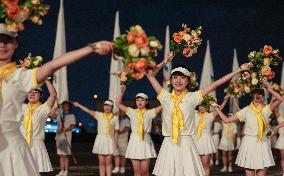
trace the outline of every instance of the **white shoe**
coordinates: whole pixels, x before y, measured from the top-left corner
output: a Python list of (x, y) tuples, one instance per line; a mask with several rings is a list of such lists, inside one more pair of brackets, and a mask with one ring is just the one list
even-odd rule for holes
[(63, 176), (64, 171), (62, 170), (55, 176)]
[(223, 167), (220, 171), (221, 172), (226, 172), (227, 171), (227, 167)]
[(232, 172), (233, 171), (231, 166), (228, 167), (228, 172)]
[(69, 174), (68, 170), (65, 170), (62, 176), (68, 176)]
[(119, 167), (115, 167), (112, 171), (112, 173), (116, 174), (119, 173)]
[(123, 174), (125, 173), (125, 168), (123, 167), (120, 168), (120, 173)]
[(215, 162), (215, 166), (216, 164), (218, 167), (219, 163), (219, 160), (216, 160)]

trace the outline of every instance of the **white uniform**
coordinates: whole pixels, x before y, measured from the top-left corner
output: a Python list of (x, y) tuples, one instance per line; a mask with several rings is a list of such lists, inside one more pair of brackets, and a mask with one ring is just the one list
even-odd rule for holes
[(109, 135), (107, 135), (106, 125), (107, 125), (106, 121), (104, 120), (103, 113), (99, 112), (96, 111), (94, 115), (94, 116), (98, 123), (97, 122), (98, 125), (97, 130), (98, 128), (98, 133), (95, 140), (93, 148), (92, 153), (96, 154), (107, 155), (111, 155), (113, 154), (115, 150), (114, 133), (115, 130), (119, 130), (119, 121), (118, 116), (113, 116), (113, 117), (110, 121), (110, 128)]
[[(118, 148), (115, 149), (114, 156), (120, 155), (121, 156), (125, 156), (128, 144), (129, 132), (129, 131), (126, 132), (122, 134), (119, 134), (118, 139)], [(120, 131), (126, 128), (129, 128), (130, 130), (130, 122), (128, 118), (123, 118), (125, 119), (120, 120), (119, 125), (119, 129)]]
[(187, 93), (181, 102), (179, 106), (181, 110), (183, 115), (184, 125), (184, 129), (179, 132), (178, 144), (175, 144), (172, 140), (172, 114), (174, 106), (170, 93), (163, 89), (159, 94), (158, 98), (162, 106), (162, 133), (165, 137), (160, 150), (155, 166), (153, 173), (154, 175), (163, 176), (200, 176), (205, 175), (201, 161), (193, 138), (195, 133), (194, 123), (195, 117), (194, 119), (195, 108), (203, 99), (200, 91), (192, 92)]
[(130, 119), (131, 129), (132, 131), (126, 152), (125, 158), (126, 156), (126, 158), (142, 160), (145, 159), (153, 158), (157, 157), (153, 142), (150, 135), (152, 125), (152, 121), (156, 116), (155, 109), (148, 110), (144, 113), (143, 117), (144, 121), (144, 140), (140, 140), (140, 138), (138, 134), (138, 114), (135, 109), (128, 107), (127, 110), (126, 114)]
[[(283, 127), (278, 130), (279, 136), (275, 145), (275, 148), (280, 150), (284, 150), (284, 127)], [(281, 116), (277, 118), (277, 120), (279, 124), (284, 121), (284, 117), (282, 114)]]
[[(38, 108), (33, 111), (32, 118), (32, 129), (33, 127), (32, 136), (32, 140), (30, 145), (29, 146), (30, 148), (35, 161), (38, 167), (38, 171), (41, 172), (49, 172), (53, 171), (49, 157), (44, 143), (45, 137), (45, 123), (49, 113), (50, 113), (50, 108), (46, 103), (41, 105)], [(23, 104), (24, 117), (27, 115), (28, 111), (27, 104)], [(26, 136), (26, 131), (22, 124), (21, 129), (23, 136)]]
[(234, 143), (234, 135), (236, 138), (237, 131), (237, 127), (236, 123), (226, 123), (222, 122), (222, 131), (221, 140), (218, 149), (225, 151), (233, 151), (235, 150)]
[[(258, 141), (258, 120), (256, 114), (252, 109), (251, 107), (247, 106), (236, 113), (236, 115), (239, 119), (241, 122), (245, 122), (244, 131), (245, 136), (243, 137), (241, 145), (236, 159), (236, 163), (238, 166), (250, 169), (262, 169), (275, 165), (275, 164), (272, 153), (270, 144), (264, 132), (262, 141)], [(266, 123), (268, 125), (270, 113), (271, 114), (272, 113), (269, 107), (269, 104), (262, 109), (262, 114)]]
[[(63, 126), (62, 122), (64, 122), (64, 127), (65, 129), (68, 128), (73, 125), (76, 125), (76, 119), (74, 114), (70, 113), (66, 114), (64, 112), (62, 116), (62, 112), (61, 115), (58, 115), (56, 120), (57, 122), (57, 127), (56, 140), (57, 154), (60, 155), (70, 155), (72, 154), (71, 150), (72, 146), (72, 131), (68, 131), (64, 133), (59, 133), (61, 130)], [(61, 119), (62, 118), (64, 119)]]
[[(222, 129), (222, 124), (219, 122), (213, 122), (213, 133), (220, 133)], [(219, 145), (220, 141), (220, 134), (215, 134), (213, 135), (212, 133), (212, 136), (215, 148), (217, 149)]]
[(0, 176), (38, 176), (39, 174), (32, 155), (30, 150), (23, 136), (20, 131), (20, 124), (23, 118), (22, 104), (26, 98), (27, 93), (33, 88), (37, 88), (36, 77), (36, 69), (30, 70), (19, 68), (7, 78), (2, 82), (2, 91), (1, 88), (2, 104), (0, 107), (1, 112), (0, 119)]
[(216, 148), (212, 137), (211, 130), (212, 125), (214, 118), (213, 113), (207, 113), (204, 118), (205, 127), (202, 130), (202, 134), (200, 138), (201, 139), (197, 139), (197, 132), (199, 124), (201, 118), (199, 113), (195, 113), (195, 126), (196, 134), (195, 138), (196, 144), (198, 151), (199, 155), (206, 155), (214, 153), (216, 153)]

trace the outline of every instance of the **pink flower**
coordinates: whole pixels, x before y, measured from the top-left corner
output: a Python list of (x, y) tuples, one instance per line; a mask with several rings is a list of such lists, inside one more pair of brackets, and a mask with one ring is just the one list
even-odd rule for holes
[(187, 57), (191, 57), (193, 55), (193, 51), (189, 48), (184, 48), (183, 53), (184, 56)]
[(188, 44), (189, 48), (190, 47), (194, 46), (194, 42), (191, 38), (191, 40), (189, 40), (187, 44)]
[(273, 48), (271, 46), (267, 45), (265, 45), (263, 49), (263, 52), (266, 56), (270, 54), (273, 50)]

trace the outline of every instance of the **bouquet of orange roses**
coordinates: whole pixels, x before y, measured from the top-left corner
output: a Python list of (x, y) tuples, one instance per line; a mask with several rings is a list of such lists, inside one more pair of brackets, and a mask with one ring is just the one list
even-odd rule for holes
[(29, 20), (38, 25), (42, 25), (42, 20), (41, 18), (47, 14), (50, 7), (46, 4), (41, 3), (42, 0), (1, 0), (0, 9), (0, 18), (4, 20), (6, 24), (7, 28), (8, 31), (13, 32), (23, 31), (24, 29), (24, 21)]
[(173, 34), (172, 38), (170, 41), (170, 49), (176, 54), (183, 55), (186, 57), (191, 57), (192, 55), (197, 53), (197, 48), (198, 50), (199, 45), (201, 45), (202, 40), (200, 37), (202, 29), (202, 27), (201, 26), (194, 30), (191, 29), (185, 24), (182, 25), (182, 30)]
[(115, 39), (114, 44), (114, 55), (113, 53), (114, 58), (123, 62), (124, 66), (124, 71), (121, 73), (119, 75), (122, 83), (128, 84), (135, 80), (138, 80), (144, 77), (148, 69), (153, 69), (156, 67), (156, 63), (154, 59), (158, 54), (158, 51), (162, 49), (162, 46), (160, 42), (156, 37), (152, 36), (148, 37), (142, 27), (138, 25), (131, 27), (129, 31), (125, 34), (123, 34)]
[(43, 58), (40, 56), (32, 56), (30, 52), (27, 57), (23, 60), (18, 61), (20, 62), (19, 68), (20, 67), (30, 69), (31, 69), (42, 66), (43, 62)]
[(226, 93), (228, 93), (236, 97), (239, 97), (243, 95), (245, 91), (246, 92), (250, 92), (250, 90), (249, 86), (244, 86), (240, 79), (236, 80), (230, 82), (228, 87), (223, 91)]

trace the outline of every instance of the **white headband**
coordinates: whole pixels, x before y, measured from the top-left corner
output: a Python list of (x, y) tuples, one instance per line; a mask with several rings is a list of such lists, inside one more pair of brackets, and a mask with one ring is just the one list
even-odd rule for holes
[(104, 105), (108, 105), (113, 106), (114, 105), (112, 101), (108, 100), (107, 99), (104, 103)]
[(148, 99), (149, 98), (148, 95), (147, 95), (144, 93), (138, 93), (136, 96), (136, 98), (140, 97), (144, 99)]
[(186, 68), (180, 67), (178, 67), (176, 68), (171, 71), (171, 75), (175, 72), (180, 72), (186, 76), (190, 77), (191, 75), (191, 74)]

